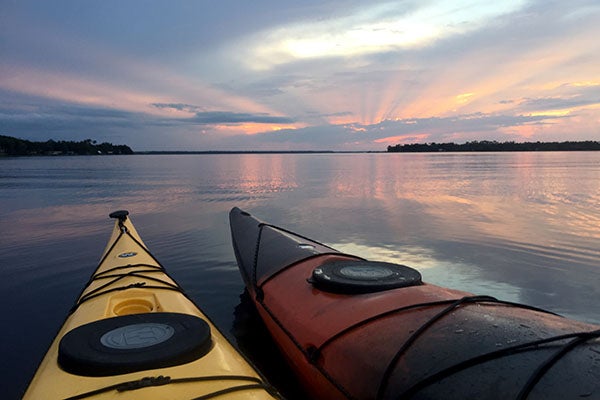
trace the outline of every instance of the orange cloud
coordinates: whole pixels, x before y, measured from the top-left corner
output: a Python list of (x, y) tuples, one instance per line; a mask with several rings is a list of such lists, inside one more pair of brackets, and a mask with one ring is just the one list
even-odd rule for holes
[(394, 144), (403, 143), (422, 142), (428, 139), (430, 135), (427, 133), (421, 133), (417, 134), (413, 134), (394, 136), (383, 138), (377, 139), (373, 141), (376, 143), (385, 143)]
[(284, 130), (290, 130), (299, 129), (306, 126), (302, 124), (275, 124), (253, 123), (241, 123), (241, 124), (216, 125), (211, 128), (224, 133), (232, 134), (233, 135), (237, 134), (241, 134), (254, 135), (269, 132)]

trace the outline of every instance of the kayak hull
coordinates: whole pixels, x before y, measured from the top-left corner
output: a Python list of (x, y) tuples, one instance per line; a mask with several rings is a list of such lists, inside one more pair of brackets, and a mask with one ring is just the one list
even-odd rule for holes
[[(230, 214), (233, 244), (241, 272), (260, 315), (304, 387), (317, 399), (456, 398), (570, 398), (578, 396), (600, 396), (600, 344), (597, 340), (599, 326), (570, 320), (532, 307), (500, 301), (487, 296), (478, 296), (421, 282), (419, 274), (401, 267), (402, 277), (389, 281), (393, 269), (350, 255), (340, 253), (322, 244), (284, 229), (263, 222), (236, 208)], [(325, 279), (339, 282), (322, 286), (317, 277), (325, 270), (340, 272), (339, 265), (346, 265), (346, 276), (366, 284), (367, 289), (334, 275)], [(554, 362), (548, 362), (573, 340), (581, 340)], [(389, 289), (389, 282), (397, 287)]]
[(118, 398), (187, 399), (214, 395), (220, 392), (231, 392), (218, 398), (245, 399), (267, 399), (278, 398), (275, 393), (242, 355), (237, 352), (202, 311), (193, 303), (148, 250), (125, 212), (117, 213), (112, 234), (98, 267), (83, 290), (41, 363), (25, 394), (24, 399), (114, 398), (118, 393)]

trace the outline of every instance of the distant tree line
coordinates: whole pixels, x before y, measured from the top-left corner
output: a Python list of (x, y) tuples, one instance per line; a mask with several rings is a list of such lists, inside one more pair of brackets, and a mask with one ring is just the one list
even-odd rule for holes
[(110, 154), (134, 154), (133, 150), (128, 145), (116, 145), (106, 142), (98, 144), (95, 140), (87, 139), (78, 142), (74, 141), (60, 141), (50, 140), (43, 142), (38, 142), (25, 140), (13, 137), (0, 135), (0, 155), (11, 156), (36, 155), (87, 155)]
[(388, 146), (387, 151), (390, 152), (481, 152), (524, 151), (581, 151), (600, 150), (600, 142), (596, 141), (576, 141), (554, 142), (524, 142), (520, 143), (512, 141), (507, 142), (487, 141), (471, 141), (463, 144), (449, 143), (441, 143), (405, 144), (400, 144), (392, 146)]

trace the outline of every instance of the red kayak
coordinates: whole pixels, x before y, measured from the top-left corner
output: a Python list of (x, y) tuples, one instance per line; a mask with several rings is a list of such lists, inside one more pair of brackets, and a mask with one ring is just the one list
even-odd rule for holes
[(422, 282), (420, 272), (407, 266), (366, 260), (357, 256), (341, 253), (321, 243), (259, 220), (235, 207), (229, 212), (233, 245), (240, 270), (252, 299), (272, 336), (302, 384), (314, 399), (569, 399), (577, 398), (600, 399), (600, 326), (571, 320), (537, 308), (445, 288)]

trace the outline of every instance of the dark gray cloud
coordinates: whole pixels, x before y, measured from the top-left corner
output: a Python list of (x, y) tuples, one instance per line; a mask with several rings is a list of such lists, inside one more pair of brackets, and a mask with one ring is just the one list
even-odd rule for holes
[(188, 104), (180, 103), (153, 103), (151, 105), (157, 108), (162, 109), (172, 109), (180, 111), (197, 112), (202, 110), (202, 108), (198, 106)]
[(600, 104), (600, 96), (598, 97), (587, 98), (581, 95), (568, 98), (554, 97), (542, 98), (524, 99), (519, 103), (519, 108), (526, 110), (555, 110), (570, 109), (570, 108)]
[[(2, 41), (2, 45), (9, 46), (23, 57), (41, 62), (56, 60), (52, 52), (60, 51), (60, 56), (72, 63), (82, 64), (86, 62), (60, 48), (60, 44), (51, 37), (40, 36), (41, 32), (38, 27), (54, 32), (79, 44), (81, 50), (90, 45), (113, 50), (121, 54), (141, 59), (161, 59), (162, 64), (177, 65), (194, 58), (196, 54), (213, 50), (230, 41), (245, 36), (274, 24), (284, 24), (307, 18), (313, 20), (338, 14), (340, 10), (352, 8), (362, 2), (354, 0), (339, 0), (333, 1), (305, 0), (301, 2), (268, 0), (255, 1), (223, 0), (216, 2), (195, 1), (161, 2), (150, 4), (143, 0), (118, 1), (110, 0), (87, 4), (84, 8), (69, 0), (58, 0), (53, 2), (37, 1), (2, 2), (2, 14), (6, 16), (0, 25), (1, 36), (12, 40)], [(36, 51), (30, 52), (31, 46), (35, 46)], [(23, 47), (24, 39), (29, 47)], [(38, 32), (34, 37), (30, 32)], [(90, 63), (86, 68), (94, 67)], [(102, 62), (100, 56), (96, 61)]]
[[(223, 111), (207, 112), (195, 112), (195, 116), (184, 118), (170, 118), (138, 112), (131, 112), (122, 110), (73, 104), (48, 102), (43, 99), (28, 98), (21, 101), (19, 108), (6, 102), (0, 103), (0, 134), (42, 141), (50, 139), (63, 140), (72, 140), (89, 137), (101, 141), (118, 136), (134, 147), (140, 134), (144, 136), (156, 136), (151, 140), (160, 142), (166, 138), (175, 138), (182, 134), (199, 136), (206, 135), (198, 127), (210, 128), (215, 125), (233, 125), (247, 123), (270, 124), (287, 124), (295, 122), (292, 118), (275, 116), (263, 113), (240, 113)], [(197, 111), (199, 106), (181, 103), (166, 104), (158, 103), (153, 105), (159, 109), (169, 108), (185, 111)], [(212, 140), (218, 141), (218, 137), (211, 136)]]
[(354, 113), (350, 111), (340, 111), (342, 112), (328, 113), (307, 113), (311, 116), (320, 117), (332, 117), (349, 116), (354, 115)]
[[(419, 135), (427, 135), (420, 141), (435, 142), (463, 142), (469, 140), (515, 140), (514, 136), (500, 131), (501, 128), (529, 125), (537, 125), (550, 124), (552, 120), (558, 120), (562, 117), (552, 116), (527, 116), (489, 115), (479, 113), (473, 114), (442, 118), (435, 117), (411, 119), (394, 121), (388, 120), (372, 125), (333, 125), (313, 126), (300, 129), (290, 129), (264, 133), (251, 136), (240, 136), (224, 139), (228, 145), (235, 145), (239, 149), (249, 150), (254, 146), (269, 149), (286, 149), (293, 148), (327, 150), (345, 149), (349, 150), (370, 149), (384, 150), (389, 143), (374, 144), (374, 141), (391, 137), (400, 137), (405, 136), (409, 138)], [(462, 140), (458, 140), (453, 137), (458, 132), (464, 135)]]
[(562, 110), (577, 109), (583, 107), (600, 105), (600, 83), (592, 83), (586, 84), (585, 82), (580, 84), (572, 84), (570, 83), (559, 86), (550, 91), (551, 96), (539, 97), (528, 97), (517, 99), (504, 99), (498, 103), (514, 105), (516, 110), (523, 113), (542, 110)]
[[(378, 35), (376, 27), (392, 18), (441, 7), (451, 14), (467, 6), (459, 1), (448, 8), (448, 2), (335, 0), (263, 1), (181, 2), (149, 5), (141, 0), (122, 2), (110, 0), (81, 7), (72, 1), (60, 0), (50, 3), (42, 1), (4, 2), (0, 15), (0, 128), (1, 134), (63, 138), (91, 137), (102, 140), (104, 135), (121, 135), (138, 143), (203, 148), (298, 146), (309, 148), (333, 148), (354, 145), (375, 148), (373, 141), (392, 136), (427, 134), (433, 141), (456, 137), (504, 139), (512, 127), (536, 125), (539, 139), (565, 133), (578, 141), (598, 134), (582, 130), (595, 124), (598, 108), (589, 107), (600, 103), (597, 68), (598, 0), (503, 2), (497, 6), (489, 2), (462, 12), (468, 20), (487, 7), (512, 10), (463, 29), (459, 20), (448, 22), (461, 33), (444, 34), (419, 46), (391, 46), (359, 54), (335, 52), (305, 57), (298, 53), (286, 53), (286, 36), (290, 31), (310, 34), (313, 26), (326, 32), (317, 39), (369, 25), (369, 32)], [(265, 124), (265, 134), (230, 137), (243, 124)], [(577, 119), (527, 114), (570, 108)], [(272, 132), (267, 124), (295, 124), (304, 128)], [(270, 53), (265, 69), (252, 61)], [(174, 118), (159, 110), (181, 111)], [(466, 93), (464, 104), (452, 101)], [(303, 49), (311, 52), (319, 40)], [(333, 126), (331, 121), (343, 121), (347, 124)], [(156, 110), (144, 113), (150, 103)], [(579, 127), (564, 122), (580, 122)]]
[(176, 118), (164, 119), (165, 122), (170, 121), (174, 123), (218, 125), (219, 124), (239, 124), (243, 123), (288, 124), (296, 122), (293, 118), (278, 116), (273, 116), (266, 113), (243, 113), (224, 111), (201, 111), (203, 107), (181, 103), (153, 103), (152, 106), (161, 109), (172, 109), (180, 111), (194, 112), (196, 116), (188, 118)]
[(178, 120), (184, 123), (207, 124), (215, 125), (222, 124), (258, 123), (271, 124), (287, 124), (295, 122), (293, 118), (274, 116), (264, 113), (258, 113), (254, 114), (250, 113), (241, 113), (221, 111), (214, 111), (210, 112), (199, 112), (192, 118)]
[(28, 101), (27, 106), (11, 107), (0, 103), (0, 134), (19, 137), (31, 140), (44, 141), (49, 139), (62, 140), (80, 140), (84, 138), (91, 138), (101, 141), (111, 141), (115, 137), (121, 137), (126, 141), (128, 135), (132, 135), (158, 122), (141, 113), (134, 113), (116, 109), (99, 108), (86, 106), (67, 104), (51, 104)]

